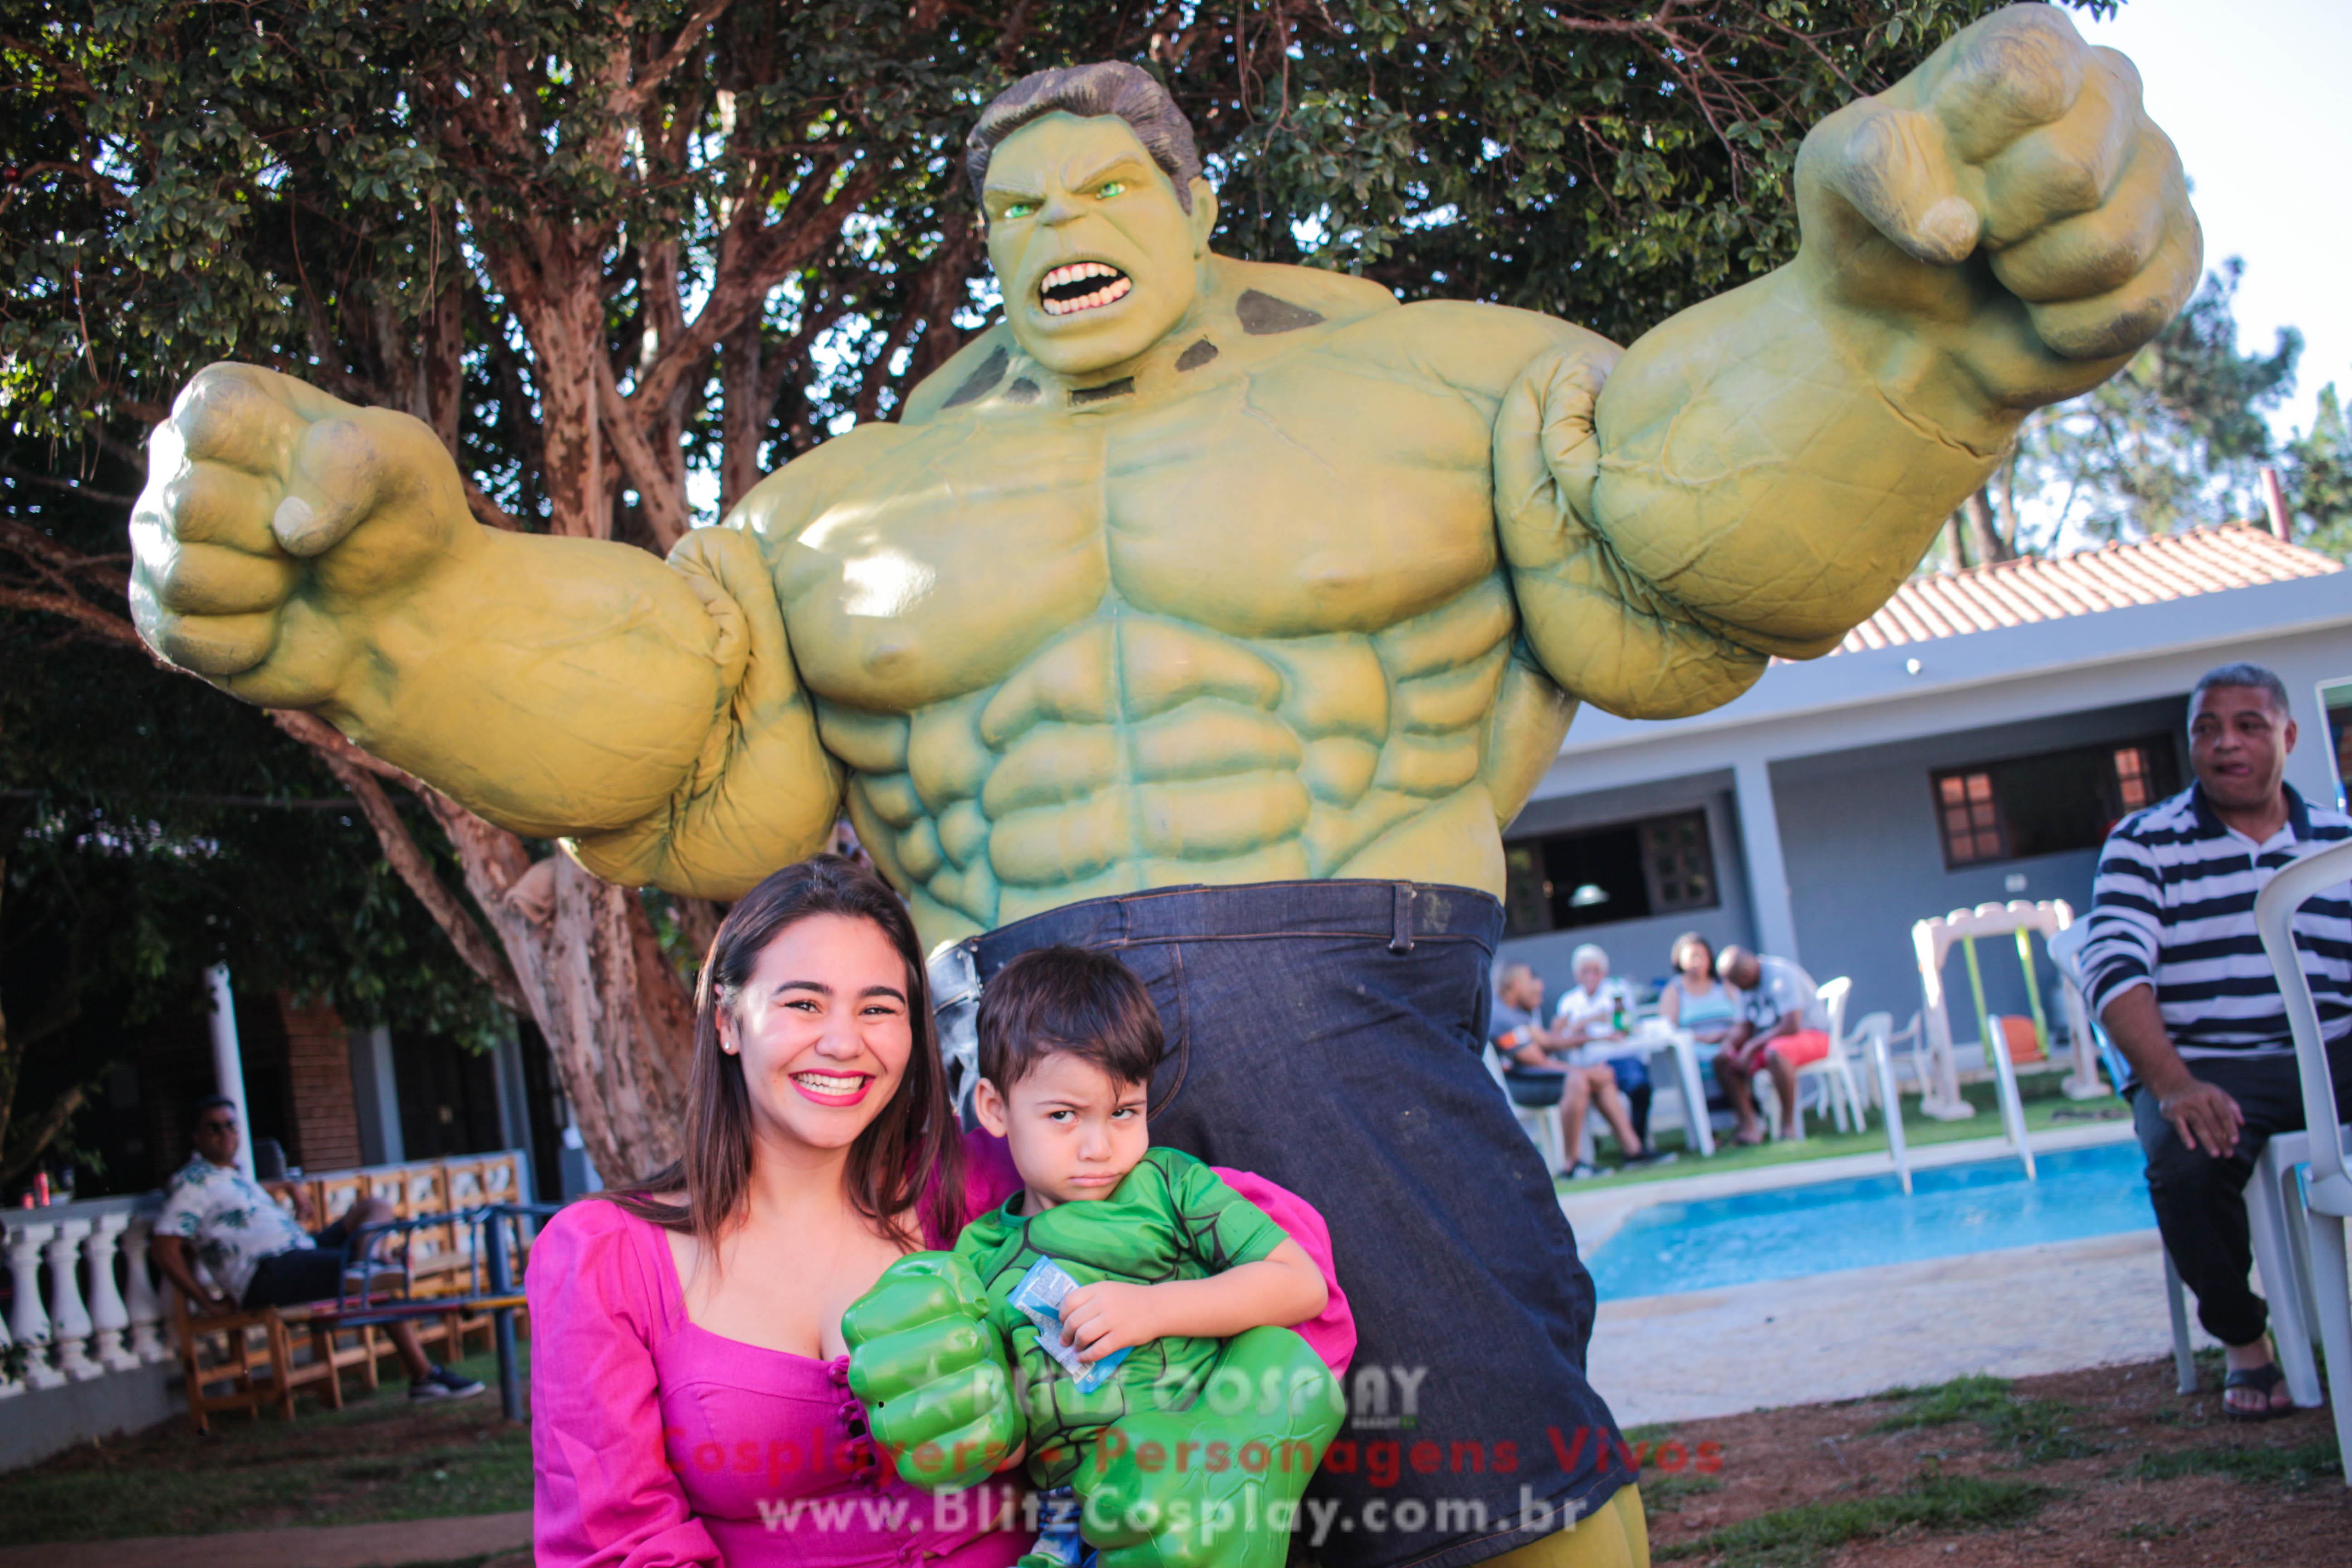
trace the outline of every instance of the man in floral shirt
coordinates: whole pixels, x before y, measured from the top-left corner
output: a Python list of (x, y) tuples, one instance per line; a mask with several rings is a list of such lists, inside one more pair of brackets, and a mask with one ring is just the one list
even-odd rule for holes
[[(154, 1226), (153, 1254), (160, 1267), (184, 1294), (192, 1312), (247, 1310), (336, 1299), (341, 1292), (347, 1241), (355, 1231), (393, 1218), (391, 1208), (374, 1197), (361, 1198), (335, 1223), (312, 1235), (234, 1163), (239, 1140), (236, 1102), (219, 1096), (201, 1102), (194, 1130), (194, 1154), (166, 1185), (165, 1202)], [(428, 1362), (412, 1323), (395, 1321), (387, 1330), (410, 1374), (412, 1401), (424, 1402), (479, 1394), (484, 1385)], [(191, 1266), (190, 1251), (218, 1287), (215, 1290), (199, 1280)], [(298, 1211), (307, 1207), (307, 1195), (296, 1188)]]

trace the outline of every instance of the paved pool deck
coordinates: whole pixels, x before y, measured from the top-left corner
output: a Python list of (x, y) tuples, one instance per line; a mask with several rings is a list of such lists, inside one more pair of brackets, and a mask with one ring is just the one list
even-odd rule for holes
[[(2168, 1355), (2171, 1343), (2159, 1243), (2153, 1227), (2105, 1237), (1706, 1290), (1602, 1302), (1589, 1353), (1589, 1376), (1624, 1426), (1684, 1420), (1876, 1394), (1894, 1386), (1928, 1384), (1975, 1373), (2020, 1377)], [(1892, 1170), (1885, 1155), (1856, 1155), (1710, 1176), (1703, 1173), (1562, 1196), (1581, 1248), (1596, 1247), (1642, 1206), (1873, 1175)], [(2036, 1135), (2036, 1153), (2128, 1141), (2128, 1124), (2105, 1123)], [(2008, 1146), (1992, 1139), (1933, 1146), (1918, 1152), (1914, 1170), (2000, 1157)]]

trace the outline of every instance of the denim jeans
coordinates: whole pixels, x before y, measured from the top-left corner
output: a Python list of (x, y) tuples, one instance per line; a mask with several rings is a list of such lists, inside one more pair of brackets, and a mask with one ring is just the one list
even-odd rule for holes
[[(2201, 1326), (2227, 1345), (2245, 1345), (2259, 1339), (2267, 1329), (2267, 1304), (2251, 1287), (2252, 1257), (2249, 1221), (2242, 1194), (2271, 1135), (2305, 1130), (2305, 1116), (2295, 1058), (2290, 1056), (2252, 1061), (2203, 1057), (2185, 1063), (2192, 1077), (2223, 1089), (2236, 1100), (2244, 1118), (2234, 1152), (2220, 1158), (2186, 1146), (2161, 1110), (2157, 1098), (2136, 1081), (2127, 1087), (2160, 1236), (2187, 1288), (2196, 1300)], [(2352, 1107), (2352, 1040), (2330, 1046), (2329, 1058), (2339, 1110)]]
[(1310, 1549), (1329, 1568), (1450, 1568), (1497, 1555), (1591, 1512), (1634, 1478), (1610, 1413), (1584, 1377), (1595, 1295), (1547, 1173), (1482, 1060), (1492, 960), (1504, 919), (1493, 897), (1461, 888), (1372, 881), (1317, 881), (1159, 890), (1084, 901), (1010, 925), (966, 943), (980, 986), (1021, 952), (1058, 943), (1112, 952), (1148, 984), (1170, 1042), (1150, 1099), (1151, 1142), (1270, 1178), (1314, 1204), (1329, 1226), (1339, 1279), (1360, 1335), (1349, 1379), (1349, 1415), (1307, 1499), (1339, 1504), (1341, 1524)]

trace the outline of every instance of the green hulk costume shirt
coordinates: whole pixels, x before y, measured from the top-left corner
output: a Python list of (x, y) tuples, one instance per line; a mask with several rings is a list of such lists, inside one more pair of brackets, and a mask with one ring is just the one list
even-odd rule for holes
[(1082, 1394), (1065, 1368), (1038, 1345), (1038, 1329), (1007, 1300), (1022, 1275), (1040, 1258), (1051, 1258), (1083, 1286), (1109, 1280), (1145, 1285), (1207, 1278), (1271, 1255), (1287, 1233), (1198, 1160), (1174, 1149), (1152, 1148), (1107, 1198), (1061, 1204), (1035, 1215), (1022, 1215), (1025, 1191), (967, 1226), (953, 1250), (972, 1266), (990, 1299), (989, 1317), (1011, 1346), (1030, 1430), (1032, 1479), (1045, 1488), (1067, 1483), (1094, 1435), (1131, 1410), (1183, 1408), (1200, 1394), (1226, 1341), (1167, 1336), (1135, 1348), (1103, 1385)]

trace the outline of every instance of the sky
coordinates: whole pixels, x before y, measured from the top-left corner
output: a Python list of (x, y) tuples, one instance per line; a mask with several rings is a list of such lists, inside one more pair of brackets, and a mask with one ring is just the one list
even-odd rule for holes
[(2129, 55), (2143, 77), (2146, 107), (2179, 149), (2203, 231), (2208, 269), (2234, 254), (2246, 262), (2236, 307), (2242, 350), (2267, 352), (2281, 326), (2300, 327), (2307, 340), (2294, 396), (2272, 416), (2276, 433), (2309, 427), (2318, 389), (2332, 379), (2342, 395), (2352, 395), (2352, 112), (2345, 88), (2352, 68), (2352, 0), (2127, 0), (2108, 23), (2074, 16), (2086, 39)]

